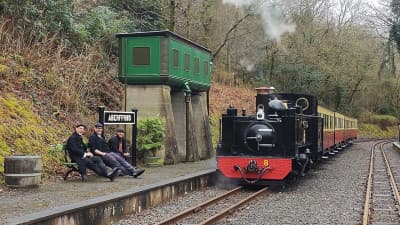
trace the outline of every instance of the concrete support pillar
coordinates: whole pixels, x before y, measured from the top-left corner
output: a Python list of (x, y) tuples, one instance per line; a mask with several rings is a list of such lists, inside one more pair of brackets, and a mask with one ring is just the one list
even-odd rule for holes
[(172, 91), (171, 94), (172, 110), (173, 110), (175, 125), (175, 131), (178, 149), (178, 152), (177, 157), (178, 161), (185, 161), (186, 153), (186, 139), (185, 132), (186, 128), (185, 113), (185, 98), (183, 90), (178, 90), (180, 91)]
[(199, 155), (200, 159), (207, 159), (213, 156), (212, 145), (210, 126), (209, 122), (210, 123), (207, 110), (207, 92), (201, 92), (192, 95), (192, 107), (193, 111), (192, 115), (193, 119), (192, 127), (197, 138), (198, 142)]
[(177, 160), (178, 149), (175, 131), (175, 125), (171, 102), (170, 87), (166, 85), (128, 85), (126, 89), (126, 109), (136, 108), (139, 109), (138, 118), (139, 122), (141, 118), (152, 117), (159, 117), (163, 118), (166, 122), (166, 135), (164, 143), (164, 149), (161, 153), (161, 157), (164, 157), (164, 164), (175, 164)]
[[(185, 95), (183, 90), (172, 90), (168, 85), (128, 85), (126, 89), (126, 105), (125, 109), (129, 112), (131, 108), (137, 108), (139, 111), (138, 116), (138, 120), (148, 117), (161, 117), (165, 119), (166, 123), (166, 139), (164, 143), (164, 150), (160, 156), (164, 158), (164, 164), (174, 164), (178, 162), (191, 161), (197, 161), (200, 159), (207, 159), (213, 156), (211, 134), (209, 124), (209, 119), (207, 109), (207, 92), (193, 93), (189, 106), (190, 116), (189, 140), (186, 139), (186, 110)], [(186, 156), (186, 147), (187, 141), (191, 155)], [(127, 128), (127, 137), (129, 137), (131, 131)]]

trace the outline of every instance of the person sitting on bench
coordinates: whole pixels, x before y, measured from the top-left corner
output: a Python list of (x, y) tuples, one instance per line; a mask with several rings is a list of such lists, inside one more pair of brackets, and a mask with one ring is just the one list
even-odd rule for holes
[(108, 144), (105, 139), (103, 135), (103, 125), (100, 123), (96, 123), (94, 128), (95, 132), (90, 136), (89, 141), (89, 147), (92, 153), (101, 157), (106, 165), (112, 168), (119, 168), (122, 172), (123, 175), (128, 175), (132, 176), (136, 178), (141, 175), (144, 171), (143, 169), (135, 168), (128, 162), (119, 154), (111, 151)]
[(107, 174), (107, 169), (104, 163), (100, 157), (94, 156), (91, 152), (87, 152), (85, 144), (83, 142), (82, 136), (85, 132), (86, 126), (83, 124), (77, 124), (75, 127), (75, 132), (68, 138), (67, 143), (68, 154), (71, 159), (71, 161), (78, 164), (78, 169), (80, 174), (85, 178), (86, 172), (86, 168), (93, 170), (97, 175), (108, 178), (113, 182), (118, 173), (119, 173), (118, 168), (113, 169), (111, 173)]
[(125, 137), (124, 139), (125, 134), (124, 130), (120, 128), (119, 128), (114, 136), (109, 139), (108, 143), (111, 151), (119, 154), (126, 159), (127, 159), (131, 156), (129, 152), (127, 151)]

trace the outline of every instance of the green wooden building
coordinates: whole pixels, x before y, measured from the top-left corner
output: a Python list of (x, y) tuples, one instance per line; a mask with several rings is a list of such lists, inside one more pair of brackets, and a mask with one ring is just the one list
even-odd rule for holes
[(212, 56), (210, 50), (178, 35), (169, 31), (153, 31), (151, 32), (121, 33), (116, 35), (119, 41), (119, 78), (122, 83), (133, 85), (138, 84), (166, 84), (178, 88), (184, 88), (184, 83), (189, 82), (190, 88), (194, 91), (205, 91), (209, 90), (211, 83), (211, 62)]

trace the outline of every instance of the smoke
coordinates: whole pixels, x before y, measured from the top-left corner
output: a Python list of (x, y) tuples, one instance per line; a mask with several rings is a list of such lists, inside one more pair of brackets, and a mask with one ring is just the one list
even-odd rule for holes
[(253, 8), (261, 17), (263, 21), (264, 31), (268, 38), (276, 40), (279, 43), (282, 35), (287, 32), (294, 32), (296, 28), (295, 24), (291, 23), (284, 15), (282, 9), (282, 4), (286, 1), (278, 0), (223, 0), (223, 3), (233, 4), (237, 7), (246, 6)]
[(237, 7), (243, 6), (247, 6), (252, 4), (253, 0), (223, 0), (224, 5), (226, 3), (235, 5)]
[(255, 65), (252, 63), (246, 58), (242, 58), (241, 60), (240, 58), (239, 65), (240, 65), (246, 69), (246, 71), (250, 72), (254, 69)]

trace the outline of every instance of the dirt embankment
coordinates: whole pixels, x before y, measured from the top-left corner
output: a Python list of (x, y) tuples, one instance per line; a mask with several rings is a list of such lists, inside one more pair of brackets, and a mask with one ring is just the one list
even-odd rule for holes
[(242, 88), (225, 86), (220, 84), (216, 84), (214, 83), (211, 88), (210, 93), (210, 112), (211, 116), (219, 115), (225, 112), (230, 105), (238, 109), (239, 113), (243, 108), (246, 109), (248, 114), (255, 114), (255, 102), (256, 90), (249, 88)]

